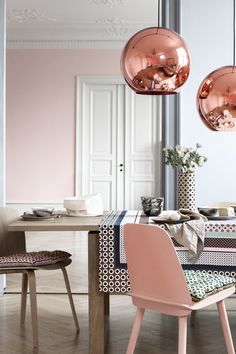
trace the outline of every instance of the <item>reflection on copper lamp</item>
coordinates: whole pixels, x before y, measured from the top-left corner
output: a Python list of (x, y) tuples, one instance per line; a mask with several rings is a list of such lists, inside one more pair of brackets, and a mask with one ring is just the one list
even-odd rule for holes
[(181, 86), (185, 83), (189, 75), (190, 67), (190, 57), (189, 52), (183, 39), (176, 32), (159, 26), (161, 20), (160, 1), (158, 0), (158, 27), (152, 27), (141, 30), (129, 39), (122, 52), (121, 59), (121, 70), (127, 84), (137, 93), (151, 95), (165, 95), (174, 94), (180, 91)]
[(198, 90), (197, 97), (197, 107), (201, 118), (204, 124), (210, 129), (214, 131), (236, 131), (236, 77), (235, 54), (235, 0), (233, 0), (233, 65), (221, 67), (209, 74), (202, 82)]

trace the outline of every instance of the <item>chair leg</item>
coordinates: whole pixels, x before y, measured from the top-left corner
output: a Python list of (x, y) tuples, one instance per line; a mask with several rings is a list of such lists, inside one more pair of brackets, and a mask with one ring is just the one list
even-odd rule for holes
[(25, 322), (26, 304), (27, 298), (28, 278), (28, 277), (26, 273), (22, 273), (22, 284), (21, 301), (21, 305), (20, 320), (21, 324), (24, 324)]
[(65, 283), (69, 300), (71, 308), (74, 321), (77, 332), (80, 330), (78, 321), (76, 312), (72, 295), (69, 281), (67, 272), (65, 268), (66, 267), (61, 267), (61, 269), (63, 273)]
[(33, 338), (33, 344), (34, 348), (37, 348), (38, 346), (38, 327), (37, 308), (36, 289), (36, 285), (35, 272), (32, 270), (27, 271), (29, 286), (30, 301), (31, 309), (32, 326)]
[(127, 349), (126, 354), (133, 354), (135, 349), (136, 344), (140, 328), (144, 313), (144, 309), (142, 308), (137, 308), (136, 314), (132, 329)]
[(233, 342), (231, 332), (229, 325), (228, 318), (226, 310), (224, 301), (223, 300), (219, 302), (218, 301), (217, 306), (221, 322), (221, 324), (223, 332), (226, 345), (227, 351), (228, 354), (235, 354), (235, 351)]
[(179, 323), (178, 340), (178, 354), (186, 354), (186, 350), (187, 336), (187, 316), (183, 317), (179, 317)]

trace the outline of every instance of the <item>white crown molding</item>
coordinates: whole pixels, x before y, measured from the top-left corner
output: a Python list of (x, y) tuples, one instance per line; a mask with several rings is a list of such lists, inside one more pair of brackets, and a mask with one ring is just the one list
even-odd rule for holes
[(48, 48), (57, 49), (122, 49), (127, 41), (117, 40), (8, 40), (6, 44), (7, 44), (7, 49), (37, 49), (35, 48), (42, 49)]
[(57, 23), (52, 26), (49, 23), (47, 26), (40, 23), (32, 29), (30, 31), (28, 25), (19, 26), (18, 30), (14, 27), (10, 27), (7, 32), (7, 48), (96, 48), (105, 48), (103, 49), (112, 48), (122, 48), (124, 45), (132, 35), (142, 29), (150, 26), (143, 24), (125, 24), (122, 20), (115, 17), (99, 20), (95, 23), (91, 24), (71, 24), (61, 23), (60, 25)]
[(7, 46), (16, 48), (17, 46), (22, 47), (35, 48), (39, 45), (39, 48), (46, 47), (61, 48), (67, 47), (74, 48), (118, 48), (126, 42), (135, 33), (147, 27), (151, 27), (150, 24), (138, 23), (128, 23), (117, 17), (107, 17), (96, 21), (95, 23), (74, 23), (58, 22), (52, 23), (38, 22), (32, 27), (30, 23), (16, 24), (7, 27)]
[(117, 18), (105, 18), (107, 19), (100, 20), (95, 23), (53, 23), (55, 24), (36, 23), (33, 27), (29, 24), (9, 26), (7, 28), (7, 40), (95, 40), (112, 39), (111, 33), (114, 33), (113, 39), (127, 40), (132, 35), (139, 30), (148, 26), (140, 24), (128, 24)]

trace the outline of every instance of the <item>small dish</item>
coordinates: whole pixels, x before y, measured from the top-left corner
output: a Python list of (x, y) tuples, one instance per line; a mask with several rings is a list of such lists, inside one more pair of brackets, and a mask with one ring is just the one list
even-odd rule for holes
[(33, 214), (25, 214), (21, 215), (21, 218), (24, 220), (28, 221), (33, 220), (31, 221), (36, 220), (42, 220), (55, 218), (55, 216), (51, 215), (44, 216), (40, 216), (40, 217)]
[(182, 217), (178, 220), (174, 220), (161, 218), (160, 217), (152, 218), (152, 222), (153, 221), (157, 224), (177, 224), (185, 222), (190, 220), (190, 217), (188, 216), (180, 216)]
[(48, 208), (50, 209), (43, 208), (35, 209), (33, 208), (32, 210), (34, 215), (38, 217), (40, 217), (49, 216), (53, 214), (54, 210), (54, 208)]

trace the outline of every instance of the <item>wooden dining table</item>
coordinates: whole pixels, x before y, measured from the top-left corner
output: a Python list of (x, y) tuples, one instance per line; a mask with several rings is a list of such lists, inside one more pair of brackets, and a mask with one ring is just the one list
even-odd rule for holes
[(88, 231), (88, 291), (89, 313), (89, 354), (104, 354), (106, 349), (106, 344), (108, 328), (109, 306), (109, 294), (107, 293), (99, 292), (98, 286), (99, 272), (99, 225), (103, 217), (104, 216), (86, 216), (72, 217), (65, 216), (58, 218), (28, 221), (21, 219), (15, 221), (8, 225), (8, 231), (40, 232), (71, 231)]
[[(65, 216), (58, 218), (40, 220), (28, 221), (21, 219), (15, 221), (8, 226), (9, 231), (41, 232), (44, 231), (48, 232), (53, 231), (88, 231), (88, 291), (89, 313), (89, 354), (105, 354), (108, 330), (109, 308), (109, 295), (117, 292), (116, 288), (112, 289), (104, 285), (102, 273), (105, 258), (101, 258), (103, 245), (102, 238), (102, 226), (100, 229), (101, 222), (105, 215), (97, 217), (87, 216), (71, 217)], [(190, 266), (198, 269), (202, 269), (211, 270), (219, 272), (224, 271), (228, 275), (235, 276), (236, 266), (236, 224), (235, 220), (225, 221), (208, 221), (205, 225), (206, 236), (204, 249), (202, 255), (202, 263)], [(122, 279), (120, 288), (118, 289), (118, 293), (127, 293), (128, 285), (127, 287), (128, 278), (127, 269), (122, 269)], [(182, 248), (176, 251), (183, 265), (185, 262), (185, 255), (187, 251)], [(109, 259), (110, 266), (117, 270), (114, 265), (113, 252)], [(109, 236), (113, 245), (113, 236), (110, 229)], [(219, 258), (221, 266), (217, 265)], [(228, 261), (228, 267), (225, 266)]]

